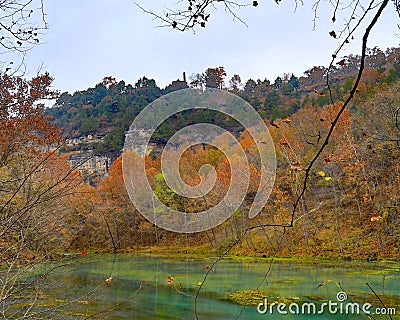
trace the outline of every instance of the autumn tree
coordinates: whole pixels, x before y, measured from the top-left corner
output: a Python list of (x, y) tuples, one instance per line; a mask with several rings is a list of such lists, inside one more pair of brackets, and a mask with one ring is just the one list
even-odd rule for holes
[(214, 88), (223, 89), (224, 85), (224, 80), (226, 76), (226, 72), (223, 67), (218, 67), (214, 68), (208, 68), (205, 72), (205, 77), (206, 87)]
[(254, 95), (256, 91), (257, 83), (252, 79), (248, 79), (245, 84), (243, 90), (244, 94), (245, 94), (250, 98), (252, 98)]
[(204, 73), (198, 74), (200, 73), (194, 74), (191, 77), (190, 87), (194, 88), (203, 89), (206, 87), (213, 88), (223, 89), (224, 87), (224, 83), (226, 75), (227, 75), (225, 70), (224, 67), (217, 67), (213, 68), (207, 68)]
[[(400, 199), (398, 190), (399, 172), (400, 126), (399, 90), (400, 84), (396, 83), (390, 86), (385, 85), (375, 88), (376, 92), (373, 97), (366, 97), (364, 101), (360, 101), (354, 111), (354, 116), (357, 127), (355, 131), (355, 138), (360, 146), (358, 153), (359, 165), (352, 174), (352, 178), (357, 181), (357, 192), (361, 210), (366, 214), (369, 219), (368, 223), (377, 223), (382, 230), (382, 238), (394, 238), (398, 233), (395, 226), (399, 223), (398, 219)], [(380, 252), (384, 250), (385, 239), (379, 239)]]
[(238, 75), (236, 74), (232, 76), (232, 77), (229, 81), (229, 87), (230, 91), (237, 94), (241, 89), (242, 85), (241, 77)]
[(59, 94), (51, 89), (52, 78), (46, 74), (27, 80), (2, 73), (0, 79), (0, 264), (7, 266), (1, 273), (0, 299), (1, 317), (9, 318), (10, 314), (28, 314), (30, 309), (23, 308), (19, 310), (13, 303), (17, 301), (16, 297), (26, 294), (26, 306), (34, 307), (37, 297), (29, 293), (44, 285), (42, 275), (32, 274), (32, 266), (41, 261), (57, 257), (67, 241), (69, 230), (65, 222), (68, 202), (64, 199), (82, 182), (80, 175), (69, 166), (66, 157), (61, 157), (56, 153), (61, 144), (59, 131), (44, 113), (44, 106), (40, 102), (44, 99), (53, 99)]
[[(96, 245), (101, 247), (105, 246), (104, 238), (108, 244), (106, 247), (112, 246), (114, 251), (122, 248), (143, 246), (152, 244), (155, 240), (154, 228), (140, 214), (134, 207), (126, 190), (122, 170), (122, 155), (111, 164), (107, 177), (99, 184), (97, 195), (99, 197), (98, 208), (93, 214), (98, 216), (101, 223), (100, 227), (102, 231), (102, 235), (98, 234), (100, 230), (92, 230), (93, 233), (98, 235), (95, 237)], [(148, 161), (153, 162), (149, 158)]]
[(205, 87), (205, 77), (203, 73), (199, 73), (191, 75), (190, 80), (190, 86), (191, 88), (202, 89)]

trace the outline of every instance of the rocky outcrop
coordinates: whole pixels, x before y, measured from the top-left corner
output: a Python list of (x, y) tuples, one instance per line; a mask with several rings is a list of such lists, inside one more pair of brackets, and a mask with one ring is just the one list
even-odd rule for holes
[(110, 166), (114, 159), (106, 155), (101, 155), (97, 154), (92, 150), (83, 150), (81, 151), (76, 151), (68, 154), (68, 161), (72, 168), (77, 168), (81, 173), (85, 181), (93, 186), (98, 178), (106, 176)]

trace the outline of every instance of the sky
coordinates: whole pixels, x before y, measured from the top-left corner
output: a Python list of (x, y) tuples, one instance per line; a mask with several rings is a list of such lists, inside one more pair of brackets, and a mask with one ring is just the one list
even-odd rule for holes
[[(164, 87), (178, 78), (182, 79), (183, 70), (189, 76), (194, 73), (200, 73), (209, 67), (224, 66), (229, 78), (234, 74), (239, 74), (244, 82), (248, 79), (268, 79), (273, 80), (284, 73), (293, 73), (300, 77), (304, 71), (314, 66), (329, 64), (333, 52), (340, 42), (329, 36), (329, 31), (338, 29), (344, 18), (339, 11), (338, 20), (334, 26), (331, 20), (331, 8), (328, 1), (322, 2), (314, 31), (313, 22), (312, 3), (300, 5), (296, 9), (294, 0), (284, 0), (279, 6), (272, 0), (260, 0), (258, 6), (242, 8), (237, 13), (246, 22), (247, 26), (234, 19), (221, 8), (216, 8), (212, 15), (208, 26), (193, 32), (181, 32), (163, 27), (149, 15), (145, 13), (130, 0), (71, 0), (67, 1), (51, 0), (44, 2), (47, 22), (50, 28), (41, 36), (41, 44), (30, 51), (26, 57), (27, 75), (35, 75), (39, 69), (48, 71), (55, 78), (54, 88), (59, 90), (73, 92), (95, 86), (106, 76), (113, 76), (118, 80), (133, 84), (142, 76), (155, 79), (159, 87)], [(369, 47), (378, 46), (382, 49), (399, 46), (400, 38), (396, 35), (398, 18), (391, 2), (374, 30), (368, 43)], [(162, 13), (164, 8), (178, 6), (176, 0), (135, 0), (144, 7)], [(341, 54), (360, 54), (361, 37), (359, 33), (353, 42)]]

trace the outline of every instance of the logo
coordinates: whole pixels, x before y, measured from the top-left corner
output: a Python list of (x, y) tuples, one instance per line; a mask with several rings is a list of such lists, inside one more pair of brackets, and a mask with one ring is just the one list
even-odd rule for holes
[(385, 307), (377, 307), (372, 310), (373, 306), (369, 303), (346, 302), (348, 297), (346, 292), (341, 291), (336, 294), (336, 301), (329, 300), (321, 303), (309, 302), (300, 302), (302, 303), (295, 302), (289, 303), (279, 302), (268, 302), (268, 298), (264, 298), (257, 306), (257, 312), (260, 314), (278, 314), (282, 315), (287, 314), (316, 315), (328, 313), (333, 315), (338, 314), (342, 314), (351, 315), (355, 314), (376, 315), (396, 315), (396, 309), (392, 307), (387, 308)]
[(221, 113), (239, 122), (252, 138), (255, 144), (260, 161), (260, 180), (256, 194), (248, 214), (251, 219), (259, 214), (269, 198), (275, 179), (276, 161), (274, 145), (267, 127), (256, 110), (249, 103), (237, 96), (228, 92), (216, 89), (207, 88), (206, 90), (188, 89), (173, 92), (159, 98), (144, 108), (134, 120), (126, 136), (122, 161), (124, 183), (130, 198), (135, 207), (145, 218), (159, 227), (172, 231), (182, 233), (193, 233), (207, 230), (215, 227), (227, 220), (241, 205), (246, 195), (250, 181), (249, 161), (237, 138), (230, 132), (219, 126), (208, 123), (198, 123), (186, 126), (173, 134), (165, 145), (161, 155), (161, 165), (162, 175), (168, 187), (180, 196), (195, 199), (201, 198), (211, 191), (215, 185), (217, 172), (210, 164), (203, 165), (199, 171), (201, 182), (196, 186), (189, 185), (184, 182), (179, 171), (179, 163), (185, 151), (192, 147), (200, 144), (212, 146), (223, 152), (229, 163), (231, 174), (229, 187), (222, 200), (216, 205), (201, 212), (182, 212), (169, 207), (157, 198), (146, 176), (145, 157), (149, 150), (149, 143), (152, 136), (163, 122), (181, 112), (189, 110), (195, 110), (199, 112), (210, 110)]
[(339, 302), (341, 302), (346, 301), (348, 297), (347, 296), (346, 292), (341, 291), (337, 293), (336, 298)]

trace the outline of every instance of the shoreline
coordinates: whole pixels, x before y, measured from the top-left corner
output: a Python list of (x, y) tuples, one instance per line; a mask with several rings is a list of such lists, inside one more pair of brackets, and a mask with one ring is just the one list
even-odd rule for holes
[[(320, 255), (316, 256), (305, 256), (295, 255), (291, 256), (283, 255), (272, 256), (255, 254), (250, 254), (228, 253), (221, 258), (241, 261), (258, 262), (272, 261), (281, 262), (315, 263), (331, 263), (335, 264), (340, 263), (360, 263), (381, 264), (379, 263), (392, 264), (398, 266), (400, 272), (400, 259), (394, 258), (381, 258), (377, 257), (373, 259), (358, 257), (351, 258), (347, 255), (343, 256), (324, 256)], [(151, 256), (164, 258), (177, 259), (187, 258), (194, 259), (211, 259), (215, 260), (220, 258), (223, 252), (215, 252), (208, 250), (204, 246), (187, 248), (183, 247), (179, 249), (166, 246), (153, 246), (149, 247), (129, 248), (119, 250), (115, 252), (112, 250), (88, 249), (86, 254), (94, 254), (98, 255), (105, 254), (113, 254), (130, 255)], [(73, 254), (79, 254), (81, 253), (75, 252)]]

